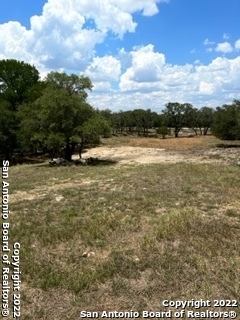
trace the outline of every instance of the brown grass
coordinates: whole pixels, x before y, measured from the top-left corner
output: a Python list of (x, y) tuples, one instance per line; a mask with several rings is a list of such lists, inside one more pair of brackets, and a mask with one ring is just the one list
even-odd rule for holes
[(215, 145), (215, 144), (220, 143), (220, 140), (212, 136), (195, 136), (193, 137), (185, 137), (173, 138), (173, 137), (165, 139), (149, 138), (134, 138), (130, 139), (129, 144), (131, 146), (138, 147), (159, 148), (163, 148), (169, 150), (177, 151), (182, 150), (192, 150), (196, 149), (203, 148), (205, 149)]

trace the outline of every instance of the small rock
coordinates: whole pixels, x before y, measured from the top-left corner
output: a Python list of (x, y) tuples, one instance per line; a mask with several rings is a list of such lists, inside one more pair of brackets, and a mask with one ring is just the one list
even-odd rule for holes
[(58, 196), (55, 198), (57, 202), (58, 200), (58, 202), (64, 199), (64, 197), (60, 195), (61, 196)]
[(86, 250), (82, 255), (82, 257), (88, 257), (88, 252)]
[(88, 257), (95, 256), (95, 252), (92, 252), (92, 251), (88, 253), (87, 256)]
[(66, 160), (62, 158), (56, 158), (49, 162), (50, 165), (55, 165), (60, 166), (60, 165), (64, 166), (71, 165), (69, 164), (71, 163)]
[(83, 165), (87, 165), (87, 163), (86, 159), (80, 158), (78, 159), (76, 159), (75, 162), (76, 165), (80, 164)]
[(94, 256), (95, 256), (95, 252), (91, 251), (90, 252), (86, 251), (82, 254), (82, 257), (87, 257), (88, 258)]

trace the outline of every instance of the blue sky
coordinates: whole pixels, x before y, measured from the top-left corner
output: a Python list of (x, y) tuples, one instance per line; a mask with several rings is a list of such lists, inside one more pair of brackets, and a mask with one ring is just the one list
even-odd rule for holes
[(239, 20), (240, 0), (101, 0), (36, 0), (2, 0), (0, 15), (0, 59), (18, 59), (35, 65), (43, 77), (51, 70), (63, 71), (90, 76), (95, 88), (89, 95), (89, 101), (93, 106), (101, 109), (108, 108), (114, 111), (138, 108), (149, 108), (159, 112), (168, 101), (189, 102), (196, 107), (209, 106), (214, 107), (230, 102), (235, 98), (240, 99), (240, 25)]

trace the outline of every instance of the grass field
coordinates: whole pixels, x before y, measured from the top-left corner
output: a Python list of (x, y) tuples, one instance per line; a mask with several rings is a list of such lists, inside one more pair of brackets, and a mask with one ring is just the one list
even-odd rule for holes
[[(22, 320), (33, 319), (79, 319), (80, 310), (94, 311), (113, 310), (124, 311), (133, 310), (166, 311), (170, 308), (161, 307), (162, 300), (221, 299), (239, 299), (240, 291), (240, 167), (232, 164), (226, 165), (215, 163), (188, 163), (180, 162), (173, 164), (166, 163), (133, 165), (122, 165), (50, 167), (46, 164), (23, 165), (10, 167), (10, 200), (11, 218), (10, 239), (21, 243), (20, 263), (22, 274), (21, 300)], [(137, 138), (117, 138), (104, 140), (105, 145), (124, 145), (165, 148), (171, 150), (189, 152), (196, 150), (212, 148), (218, 141), (210, 136), (202, 138), (157, 139)]]

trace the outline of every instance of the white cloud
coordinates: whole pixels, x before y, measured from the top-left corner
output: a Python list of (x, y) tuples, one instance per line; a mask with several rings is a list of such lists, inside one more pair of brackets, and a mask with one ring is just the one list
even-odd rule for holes
[(95, 94), (93, 95), (100, 93), (110, 94), (108, 93), (112, 91), (113, 91), (112, 86), (110, 82), (102, 81), (104, 82), (94, 82), (93, 80), (92, 84), (93, 82), (93, 91), (91, 91)]
[(2, 58), (14, 58), (33, 63), (42, 71), (47, 70), (64, 68), (68, 70), (77, 70), (79, 71), (84, 70), (90, 59), (94, 57), (96, 45), (102, 43), (110, 32), (121, 38), (128, 32), (134, 32), (137, 25), (133, 20), (133, 13), (138, 12), (144, 15), (151, 16), (158, 12), (158, 3), (166, 1), (162, 0), (147, 0), (143, 1), (137, 0), (50, 0), (44, 5), (42, 15), (38, 16), (33, 16), (30, 20), (31, 29), (28, 30), (17, 22), (11, 22), (0, 25), (0, 50)]
[(120, 61), (115, 58), (115, 57), (110, 56), (106, 56), (104, 57), (96, 57), (94, 58), (92, 63), (88, 66), (85, 72), (86, 75), (90, 77), (93, 81), (99, 82), (110, 81), (117, 81), (119, 78), (121, 70), (121, 66)]
[(157, 5), (157, 3), (163, 2), (167, 2), (170, 0), (156, 0), (158, 1), (150, 0), (143, 0), (145, 1), (139, 0), (112, 0), (113, 4), (114, 3), (120, 8), (125, 11), (132, 13), (139, 11), (143, 11), (143, 15), (147, 16), (151, 16), (159, 12)]
[(144, 47), (138, 48), (140, 49), (135, 48), (135, 50), (131, 51), (132, 61), (132, 66), (128, 68), (121, 78), (120, 83), (120, 87), (122, 91), (130, 90), (134, 90), (140, 88), (147, 88), (148, 86), (152, 87), (153, 86), (152, 82), (157, 82), (160, 78), (161, 70), (165, 63), (165, 56), (161, 53), (154, 53), (154, 46), (150, 44)]
[(188, 102), (193, 104), (196, 107), (208, 106), (215, 107), (225, 103), (229, 103), (235, 98), (239, 98), (240, 84), (240, 57), (233, 59), (228, 59), (223, 57), (219, 57), (213, 60), (210, 64), (204, 65), (200, 65), (198, 60), (195, 64), (177, 65), (167, 64), (163, 53), (155, 52), (152, 44), (145, 47), (135, 48), (129, 53), (132, 58), (131, 64), (121, 76), (119, 86), (121, 91), (114, 91), (103, 94), (92, 92), (89, 97), (91, 103), (95, 106), (103, 109), (107, 107), (116, 111), (121, 109), (148, 108), (160, 112), (166, 103), (170, 101)]
[(206, 38), (203, 43), (205, 45), (212, 45), (216, 42), (211, 41), (207, 38)]
[[(121, 49), (115, 57), (110, 55), (97, 58), (95, 50), (96, 45), (104, 42), (109, 33), (122, 38), (127, 32), (135, 32), (136, 26), (133, 17), (134, 13), (150, 16), (159, 12), (158, 4), (164, 0), (49, 0), (44, 6), (42, 15), (31, 17), (31, 29), (28, 30), (18, 22), (11, 22), (0, 25), (0, 58), (14, 58), (34, 64), (43, 76), (49, 70), (70, 70), (76, 73), (84, 73), (90, 77), (94, 85), (94, 89), (89, 95), (89, 102), (99, 108), (110, 108), (114, 110), (140, 108), (151, 108), (159, 111), (168, 101), (188, 102), (199, 108), (204, 105), (215, 106), (229, 102), (234, 98), (239, 98), (240, 86), (240, 57), (233, 59), (217, 58), (207, 65), (202, 65), (197, 59), (194, 64), (178, 65), (167, 64), (164, 53), (155, 51), (152, 43), (146, 46), (136, 47), (129, 51)], [(234, 49), (229, 42), (218, 43), (214, 51), (224, 53), (240, 50), (240, 39), (235, 42)], [(207, 38), (204, 42), (208, 51), (212, 51), (214, 43)]]
[(215, 51), (225, 53), (229, 53), (233, 51), (233, 49), (230, 43), (229, 42), (225, 42), (223, 43), (218, 43), (216, 49), (215, 47)]
[(11, 21), (11, 22), (0, 25), (0, 53), (1, 51), (3, 57), (9, 57), (17, 59), (22, 59), (31, 60), (31, 55), (28, 50), (29, 48), (29, 44), (31, 43), (33, 34), (24, 27), (18, 22), (14, 21)]
[(207, 94), (205, 95), (213, 94), (214, 90), (214, 85), (203, 81), (200, 81), (199, 88), (200, 95), (201, 94)]
[(235, 44), (235, 49), (240, 50), (240, 39), (236, 41)]

